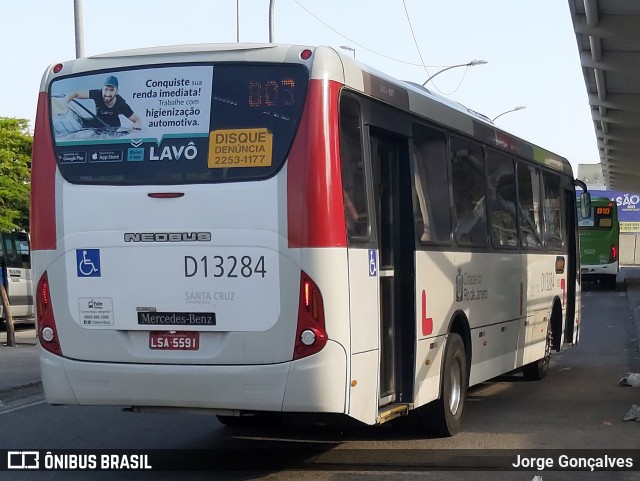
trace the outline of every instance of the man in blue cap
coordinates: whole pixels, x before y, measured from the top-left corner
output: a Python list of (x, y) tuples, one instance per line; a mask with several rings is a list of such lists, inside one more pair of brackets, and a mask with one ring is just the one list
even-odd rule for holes
[(105, 80), (101, 90), (95, 89), (84, 92), (75, 91), (69, 94), (65, 99), (66, 104), (76, 98), (93, 100), (96, 107), (96, 117), (99, 122), (98, 127), (121, 127), (121, 122), (119, 116), (122, 115), (131, 121), (134, 129), (141, 129), (141, 119), (133, 111), (127, 103), (118, 93), (118, 78), (110, 74)]

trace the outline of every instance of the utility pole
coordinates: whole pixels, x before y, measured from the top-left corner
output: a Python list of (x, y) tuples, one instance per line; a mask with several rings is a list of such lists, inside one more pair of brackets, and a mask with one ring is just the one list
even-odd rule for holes
[(84, 57), (83, 21), (82, 8), (82, 0), (74, 0), (74, 12), (75, 34), (76, 58)]
[(269, 43), (273, 43), (273, 32), (274, 14), (275, 0), (270, 0), (269, 11)]
[(10, 309), (9, 301), (7, 293), (3, 284), (0, 282), (0, 302), (3, 308), (3, 314), (5, 321), (6, 325), (7, 339), (7, 346), (14, 347), (16, 346), (14, 324)]

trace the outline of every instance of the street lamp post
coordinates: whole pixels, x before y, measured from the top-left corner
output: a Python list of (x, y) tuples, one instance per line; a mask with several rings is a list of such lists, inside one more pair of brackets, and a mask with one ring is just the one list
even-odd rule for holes
[(341, 45), (340, 48), (351, 52), (353, 53), (353, 57), (355, 60), (355, 48), (349, 47), (351, 46)]
[(526, 108), (526, 106), (517, 106), (514, 108), (501, 113), (490, 120), (493, 122), (500, 117), (506, 114), (513, 112), (522, 110)]
[(83, 21), (82, 4), (82, 0), (74, 0), (74, 13), (75, 35), (76, 58), (80, 58), (84, 56), (84, 44)]
[(486, 64), (489, 62), (485, 60), (473, 60), (467, 63), (455, 65), (447, 67), (437, 72), (429, 77), (421, 86), (425, 86), (429, 82), (435, 77), (440, 74), (451, 69), (461, 67), (472, 67), (478, 65)]
[(273, 43), (274, 21), (274, 16), (275, 0), (270, 0), (269, 7), (269, 43)]

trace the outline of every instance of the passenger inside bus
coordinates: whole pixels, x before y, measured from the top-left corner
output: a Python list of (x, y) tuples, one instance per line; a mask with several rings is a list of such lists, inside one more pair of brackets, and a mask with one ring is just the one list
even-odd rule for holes
[(482, 157), (477, 156), (474, 151), (470, 151), (466, 149), (457, 149), (452, 159), (452, 172), (454, 205), (457, 222), (454, 232), (457, 242), (462, 245), (487, 245), (487, 233), (485, 199), (484, 170), (484, 163)]
[(446, 140), (442, 132), (430, 129), (417, 123), (413, 129), (412, 154), (414, 165), (415, 207), (416, 217), (415, 221), (418, 237), (421, 242), (432, 242), (449, 243), (451, 235), (450, 201), (447, 167), (447, 155)]
[(340, 146), (345, 220), (348, 237), (368, 237), (369, 223), (366, 196), (366, 189), (364, 163), (361, 141), (358, 104), (347, 98), (341, 103), (341, 125)]

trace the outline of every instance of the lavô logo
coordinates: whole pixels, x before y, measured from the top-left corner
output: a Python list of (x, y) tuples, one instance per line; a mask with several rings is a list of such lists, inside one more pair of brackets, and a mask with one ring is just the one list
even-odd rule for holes
[(155, 146), (151, 146), (149, 158), (153, 161), (164, 160), (179, 160), (184, 157), (189, 160), (194, 159), (198, 153), (196, 146), (192, 141), (186, 146), (183, 145), (179, 146), (166, 146), (157, 151)]

